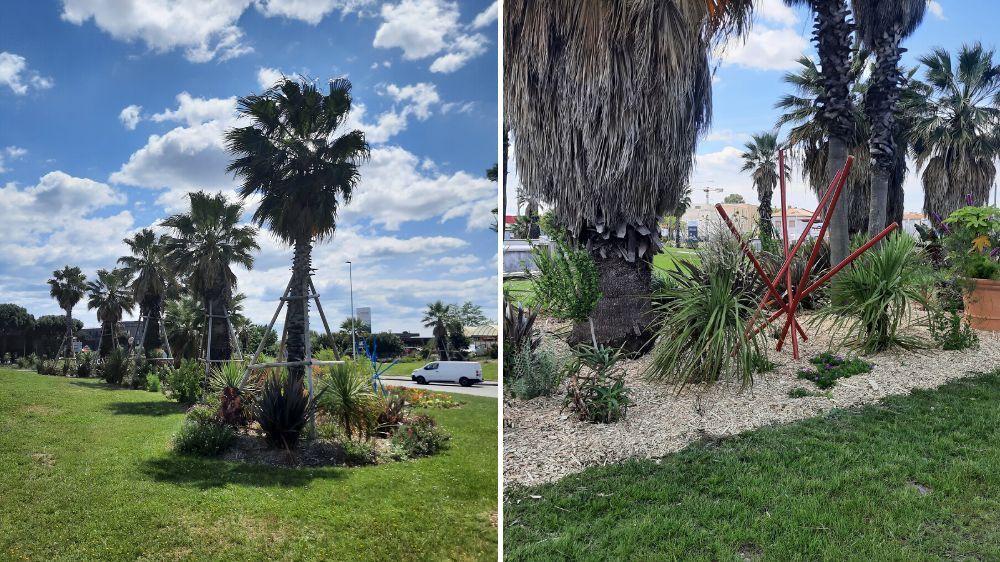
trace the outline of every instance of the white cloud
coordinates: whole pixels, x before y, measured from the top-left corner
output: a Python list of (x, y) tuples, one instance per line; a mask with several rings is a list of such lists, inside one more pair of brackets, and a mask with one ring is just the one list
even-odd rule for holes
[(27, 152), (27, 150), (16, 146), (9, 146), (0, 151), (0, 173), (3, 173), (7, 171), (5, 167), (6, 163), (15, 160), (22, 158)]
[(403, 223), (437, 218), (442, 222), (454, 219), (465, 219), (467, 229), (487, 228), (491, 222), (491, 211), (496, 205), (496, 184), (483, 177), (460, 171), (449, 175), (423, 169), (419, 158), (401, 147), (389, 146), (372, 150), (371, 161), (361, 168), (362, 179), (350, 206), (344, 209), (345, 216), (364, 216), (389, 230), (397, 230)]
[(52, 88), (53, 82), (51, 78), (44, 77), (35, 71), (29, 69), (26, 59), (22, 56), (5, 51), (0, 53), (0, 86), (7, 86), (15, 95), (26, 95), (30, 89), (38, 90)]
[(444, 115), (452, 112), (469, 114), (475, 107), (477, 103), (470, 101), (468, 102), (449, 102), (441, 105), (441, 111)]
[(342, 14), (351, 13), (372, 4), (373, 0), (257, 0), (256, 5), (258, 10), (265, 15), (271, 17), (277, 16), (304, 21), (315, 26), (328, 14), (336, 10), (340, 10)]
[(386, 87), (386, 91), (396, 102), (410, 102), (407, 106), (405, 111), (411, 111), (419, 120), (426, 120), (431, 115), (430, 106), (440, 103), (440, 98), (434, 84), (421, 82), (413, 85), (409, 85), (400, 87), (394, 84), (390, 84)]
[(723, 65), (733, 65), (762, 70), (788, 70), (797, 67), (796, 61), (811, 47), (807, 39), (791, 28), (773, 29), (758, 25), (743, 38), (734, 38), (725, 45), (719, 54)]
[(236, 97), (222, 98), (194, 98), (187, 92), (182, 92), (176, 96), (178, 107), (173, 110), (168, 110), (152, 115), (150, 119), (157, 122), (173, 121), (193, 126), (212, 121), (228, 122), (235, 118), (236, 104)]
[(97, 209), (126, 202), (126, 198), (106, 184), (85, 178), (74, 177), (60, 171), (53, 171), (40, 178), (36, 185), (20, 188), (13, 181), (0, 189), (0, 216), (4, 217), (5, 239), (23, 241), (36, 234), (52, 232), (73, 218), (86, 216)]
[(712, 129), (704, 138), (705, 141), (735, 142), (748, 140), (750, 136), (745, 133), (736, 132), (730, 129)]
[(484, 10), (475, 17), (472, 23), (472, 27), (477, 29), (485, 27), (497, 20), (498, 16), (498, 2), (494, 1), (491, 5)]
[(123, 125), (129, 130), (134, 130), (141, 119), (141, 106), (132, 104), (126, 107), (119, 113), (119, 119)]
[[(430, 68), (431, 72), (449, 73), (461, 68), (471, 59), (485, 52), (488, 39), (484, 35), (464, 33), (459, 21), (460, 15), (457, 3), (444, 0), (403, 0), (397, 4), (382, 5), (381, 16), (383, 21), (376, 33), (373, 44), (377, 48), (399, 48), (403, 50), (403, 59), (415, 60), (437, 55)], [(480, 22), (488, 19), (489, 8), (475, 19)]]
[(785, 26), (793, 26), (798, 23), (799, 19), (795, 11), (781, 0), (758, 0), (755, 10), (755, 16), (767, 21)]
[(927, 0), (927, 7), (928, 11), (937, 18), (941, 20), (947, 19), (944, 14), (943, 8), (939, 1), (935, 0)]
[(193, 62), (206, 62), (214, 59), (225, 60), (250, 52), (252, 48), (242, 43), (243, 33), (235, 24), (252, 0), (137, 0), (130, 2), (112, 2), (105, 0), (63, 0), (62, 19), (79, 26), (92, 19), (96, 26), (117, 39), (127, 41), (141, 41), (154, 51), (163, 53), (177, 48), (183, 48), (187, 59)]
[(257, 73), (258, 85), (263, 89), (271, 88), (273, 86), (283, 77), (283, 73), (278, 69), (266, 67), (259, 67)]

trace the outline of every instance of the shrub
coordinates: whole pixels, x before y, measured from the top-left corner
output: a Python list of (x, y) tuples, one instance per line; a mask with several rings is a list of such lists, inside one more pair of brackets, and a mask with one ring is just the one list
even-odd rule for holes
[(930, 270), (911, 236), (901, 233), (897, 233), (882, 240), (881, 244), (862, 255), (850, 266), (840, 271), (831, 288), (831, 304), (821, 309), (815, 317), (816, 320), (832, 319), (831, 328), (835, 331), (845, 333), (844, 342), (867, 353), (875, 353), (893, 348), (912, 349), (920, 347), (922, 343), (919, 339), (902, 333), (903, 323), (911, 318), (913, 302), (922, 302), (930, 284)]
[(345, 462), (349, 465), (365, 465), (374, 464), (377, 459), (377, 451), (371, 443), (367, 442), (358, 442), (347, 440), (342, 443), (345, 458)]
[(797, 378), (813, 381), (819, 388), (824, 389), (832, 388), (836, 383), (837, 379), (870, 372), (875, 365), (857, 358), (845, 358), (839, 355), (835, 355), (829, 352), (825, 352), (809, 360), (817, 368), (800, 370)]
[(146, 378), (145, 389), (150, 392), (161, 392), (161, 385), (159, 377), (153, 373), (147, 373)]
[(271, 445), (290, 451), (296, 447), (302, 431), (315, 408), (315, 403), (308, 398), (301, 377), (284, 376), (279, 372), (274, 372), (264, 383), (260, 398), (254, 403), (253, 414), (264, 435), (265, 440)]
[(12, 363), (12, 358), (10, 353), (4, 353), (3, 358), (2, 357), (3, 364), (8, 365)]
[(124, 350), (120, 348), (113, 348), (105, 359), (103, 365), (103, 377), (106, 382), (118, 385), (122, 384), (128, 371), (128, 358)]
[(513, 397), (525, 400), (553, 394), (558, 388), (561, 381), (560, 367), (555, 357), (551, 352), (540, 350), (533, 350), (528, 346), (522, 346), (512, 354), (508, 377), (510, 393)]
[(173, 447), (175, 452), (182, 454), (202, 456), (214, 456), (219, 454), (229, 447), (236, 437), (235, 431), (229, 426), (218, 421), (210, 407), (196, 406), (190, 410), (180, 430), (173, 438)]
[(433, 417), (425, 415), (417, 415), (407, 420), (392, 436), (392, 444), (408, 458), (432, 455), (448, 446), (450, 435), (438, 427)]
[(94, 374), (95, 360), (94, 354), (91, 352), (82, 352), (77, 355), (77, 366), (76, 373), (78, 377), (85, 378), (92, 376)]
[(652, 379), (666, 381), (682, 388), (688, 384), (701, 383), (711, 384), (724, 379), (738, 380), (745, 389), (753, 385), (753, 377), (763, 362), (765, 332), (745, 334), (746, 328), (755, 311), (760, 292), (760, 284), (748, 269), (744, 257), (734, 257), (734, 262), (728, 265), (709, 262), (702, 268), (682, 259), (669, 274), (671, 281), (655, 296), (653, 309), (657, 319), (657, 334), (646, 375)]
[(534, 323), (537, 317), (538, 310), (533, 308), (526, 309), (505, 299), (504, 304), (504, 367), (504, 376), (506, 381), (511, 370), (508, 366), (512, 364), (513, 356), (525, 347), (532, 351), (536, 350), (541, 343), (541, 339), (534, 327)]
[[(629, 356), (621, 350), (602, 346), (594, 347), (583, 345), (574, 349), (574, 360), (566, 366), (566, 371), (571, 374), (564, 405), (577, 413), (582, 421), (598, 423), (611, 423), (624, 418), (629, 404), (628, 391), (624, 383), (625, 370), (619, 364)], [(583, 373), (585, 367), (589, 372)]]
[(198, 361), (185, 359), (181, 362), (180, 366), (169, 370), (166, 379), (166, 390), (171, 398), (185, 404), (192, 404), (198, 401), (202, 394), (202, 381), (204, 370)]
[(592, 318), (590, 316), (601, 297), (599, 273), (595, 261), (588, 250), (572, 248), (564, 241), (557, 239), (555, 247), (551, 252), (546, 248), (534, 248), (532, 252), (534, 262), (540, 273), (532, 277), (532, 285), (536, 301), (542, 305), (549, 313), (558, 318), (580, 322), (586, 320), (591, 323), (591, 334), (594, 338)]
[(376, 404), (369, 377), (361, 371), (359, 363), (351, 363), (334, 365), (324, 383), (318, 401), (318, 406), (336, 419), (343, 429), (348, 439), (366, 436), (376, 423)]
[(243, 363), (238, 361), (229, 361), (213, 369), (212, 375), (209, 381), (209, 389), (220, 398), (220, 405), (219, 416), (226, 423), (238, 426), (245, 425), (249, 420), (253, 392), (256, 390), (252, 384), (244, 383), (243, 376), (245, 369)]
[(956, 312), (952, 311), (945, 317), (931, 318), (931, 334), (937, 344), (944, 350), (963, 350), (973, 348), (978, 348), (979, 342), (978, 336), (963, 316)]
[(17, 367), (21, 369), (30, 369), (35, 367), (35, 361), (33, 357), (28, 357), (22, 356), (17, 358)]

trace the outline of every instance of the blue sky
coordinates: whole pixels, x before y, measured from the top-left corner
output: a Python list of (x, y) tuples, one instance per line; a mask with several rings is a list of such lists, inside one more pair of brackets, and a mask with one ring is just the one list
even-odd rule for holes
[[(782, 80), (783, 74), (797, 67), (795, 60), (803, 55), (817, 58), (811, 42), (812, 20), (806, 8), (789, 8), (780, 0), (759, 0), (756, 5), (754, 24), (746, 37), (732, 41), (714, 58), (713, 113), (712, 129), (701, 139), (697, 151), (696, 168), (691, 180), (695, 204), (705, 203), (705, 193), (696, 190), (707, 185), (723, 189), (724, 193), (711, 193), (712, 203), (719, 202), (726, 193), (741, 193), (748, 202), (757, 203), (757, 197), (749, 176), (739, 171), (742, 162), (739, 156), (750, 134), (771, 130), (780, 114), (773, 106), (776, 101), (791, 90)], [(965, 43), (980, 41), (990, 49), (1000, 46), (996, 29), (1000, 13), (1000, 3), (962, 0), (937, 0), (929, 2), (923, 25), (903, 44), (910, 51), (904, 54), (903, 65), (917, 66), (917, 58), (935, 47), (943, 47), (954, 53)], [(918, 173), (912, 163), (905, 186), (905, 210), (921, 212), (923, 196)], [(817, 200), (800, 179), (800, 172), (793, 168), (793, 180), (789, 186), (789, 203), (813, 209)], [(514, 213), (515, 178), (508, 178), (508, 213)], [(783, 137), (788, 131), (787, 125), (781, 132)]]
[[(338, 322), (349, 314), (347, 259), (354, 262), (354, 305), (371, 306), (375, 330), (420, 330), (421, 309), (430, 301), (475, 302), (496, 318), (496, 236), (490, 229), (497, 187), (483, 176), (497, 155), (497, 4), (491, 0), (134, 0), (65, 0), (7, 3), (0, 26), (0, 302), (17, 302), (36, 315), (60, 313), (45, 284), (53, 269), (77, 264), (90, 276), (100, 267), (110, 268), (125, 251), (121, 239), (185, 207), (185, 192), (196, 189), (232, 193), (236, 182), (226, 174), (221, 134), (234, 124), (235, 97), (259, 91), (282, 75), (303, 75), (321, 82), (345, 75), (353, 82), (355, 103), (350, 126), (364, 130), (374, 151), (352, 203), (341, 210), (336, 238), (315, 249), (316, 282), (327, 314)], [(262, 231), (255, 269), (239, 272), (239, 291), (248, 294), (247, 313), (258, 322), (268, 321), (289, 276), (291, 251)], [(88, 326), (96, 323), (95, 315), (82, 304), (74, 311)]]

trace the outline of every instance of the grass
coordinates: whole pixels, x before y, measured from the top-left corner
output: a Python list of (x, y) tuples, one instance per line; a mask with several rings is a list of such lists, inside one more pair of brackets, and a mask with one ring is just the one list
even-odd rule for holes
[[(697, 264), (701, 263), (695, 250), (670, 247), (664, 247), (662, 252), (653, 257), (653, 268), (654, 274), (664, 275), (663, 270), (673, 269), (674, 265), (679, 258), (683, 258)], [(504, 289), (508, 291), (514, 299), (528, 305), (534, 304), (534, 295), (531, 281), (525, 279), (507, 280), (503, 283)]]
[[(391, 376), (399, 376), (410, 377), (413, 370), (418, 369), (430, 362), (430, 360), (413, 361), (401, 362), (394, 365), (385, 373)], [(481, 364), (483, 373), (483, 380), (496, 381), (498, 377), (498, 365), (497, 360), (493, 359), (489, 360), (478, 358), (472, 358), (471, 361), (477, 361)]]
[(89, 560), (185, 560), (434, 559), (489, 560), (497, 558), (497, 529), (490, 523), (497, 506), (497, 401), (466, 396), (463, 409), (426, 411), (454, 436), (449, 450), (434, 457), (379, 466), (355, 468), (290, 469), (229, 463), (213, 459), (178, 457), (168, 451), (168, 440), (181, 424), (183, 408), (152, 392), (119, 390), (94, 380), (43, 376), (0, 369), (0, 493), (0, 559)]
[(507, 560), (597, 560), (620, 559), (663, 560), (1000, 560), (1000, 370), (991, 374), (955, 382), (934, 391), (916, 390), (911, 395), (892, 397), (875, 406), (846, 410), (788, 425), (765, 428), (722, 441), (700, 443), (663, 458), (589, 469), (550, 485), (509, 490), (505, 502), (504, 550)]

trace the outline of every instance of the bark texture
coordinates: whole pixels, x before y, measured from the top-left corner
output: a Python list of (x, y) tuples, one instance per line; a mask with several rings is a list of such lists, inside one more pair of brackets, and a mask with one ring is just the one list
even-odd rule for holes
[[(286, 326), (287, 334), (286, 347), (287, 357), (289, 362), (301, 361), (305, 359), (305, 346), (308, 335), (305, 328), (309, 307), (308, 298), (297, 298), (287, 302), (288, 308), (286, 315)], [(295, 241), (292, 268), (292, 286), (289, 296), (302, 297), (308, 289), (308, 281), (311, 270), (311, 258), (312, 242), (311, 238), (303, 238)], [(305, 367), (301, 366), (289, 367), (290, 375), (301, 378), (305, 376)]]
[(65, 343), (68, 347), (67, 353), (71, 357), (75, 359), (75, 350), (73, 344), (73, 337), (72, 308), (65, 308), (66, 314), (66, 324)]
[(890, 179), (895, 168), (897, 147), (895, 111), (903, 78), (898, 67), (903, 50), (899, 46), (903, 35), (897, 25), (882, 33), (876, 42), (874, 51), (876, 62), (871, 85), (865, 99), (865, 109), (871, 128), (870, 144), (872, 184), (869, 208), (868, 233), (873, 236), (887, 226), (887, 219)]
[[(599, 252), (593, 255), (599, 272), (602, 295), (592, 314), (594, 334), (599, 344), (617, 348), (623, 345), (627, 351), (645, 351), (653, 335), (650, 326), (652, 315), (650, 296), (651, 261), (644, 259), (629, 262), (618, 252), (611, 253), (604, 257)], [(580, 343), (591, 345), (591, 327), (588, 321), (576, 323), (568, 341), (572, 345)]]

